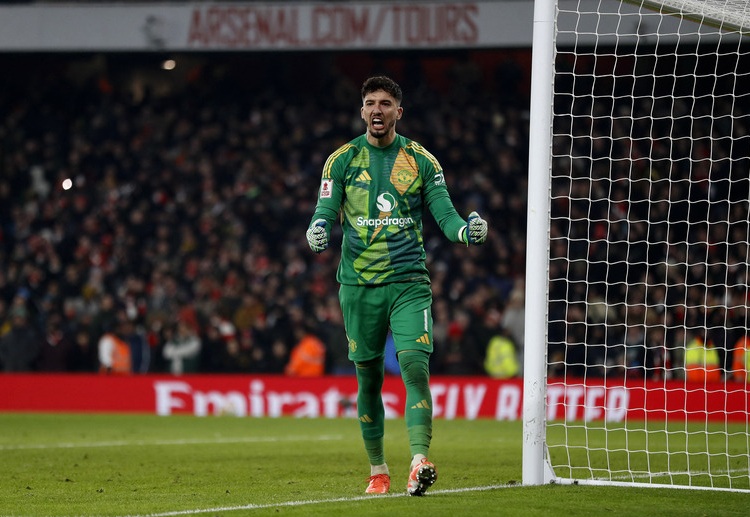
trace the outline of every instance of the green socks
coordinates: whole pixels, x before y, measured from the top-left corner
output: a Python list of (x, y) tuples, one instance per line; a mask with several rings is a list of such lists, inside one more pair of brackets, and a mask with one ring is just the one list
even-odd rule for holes
[(419, 454), (427, 456), (429, 451), (432, 435), (432, 399), (429, 387), (429, 354), (419, 351), (405, 351), (398, 355), (402, 378), (406, 389), (405, 421), (409, 438), (410, 452), (412, 456)]
[[(408, 433), (411, 456), (428, 454), (432, 436), (432, 399), (429, 387), (429, 354), (419, 351), (405, 351), (398, 355), (401, 372), (406, 391), (405, 421)], [(356, 364), (356, 373), (358, 384), (357, 409), (360, 427), (366, 451), (371, 465), (385, 465), (383, 440), (385, 424), (384, 409), (381, 392), (384, 379), (384, 363), (383, 358)]]
[(384, 409), (381, 392), (384, 378), (384, 361), (380, 359), (356, 364), (356, 374), (358, 385), (357, 408), (361, 431), (366, 451), (371, 465), (380, 465), (385, 463), (383, 442), (384, 430)]

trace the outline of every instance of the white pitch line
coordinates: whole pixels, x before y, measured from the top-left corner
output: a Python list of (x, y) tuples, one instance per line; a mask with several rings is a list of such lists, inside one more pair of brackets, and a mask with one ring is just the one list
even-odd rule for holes
[[(710, 471), (703, 470), (701, 471), (668, 471), (649, 473), (645, 472), (628, 476), (624, 474), (617, 476), (612, 476), (611, 479), (618, 481), (628, 481), (636, 479), (649, 479), (666, 477), (689, 476), (695, 477), (700, 476), (717, 476), (737, 474), (743, 474), (747, 473), (747, 469), (717, 469)], [(610, 478), (600, 477), (595, 478), (595, 480), (607, 481)]]
[(50, 444), (26, 444), (0, 445), (0, 451), (47, 449), (61, 449), (84, 448), (139, 446), (191, 445), (201, 445), (243, 443), (268, 443), (302, 441), (331, 441), (344, 439), (342, 435), (324, 435), (319, 437), (300, 436), (272, 437), (217, 438), (213, 439), (158, 440), (151, 441), (141, 440), (132, 440), (93, 442), (74, 442)]
[[(313, 500), (303, 500), (261, 504), (254, 504), (186, 510), (146, 514), (137, 514), (122, 516), (119, 517), (173, 517), (195, 515), (210, 513), (268, 509), (270, 508), (311, 505), (346, 502), (354, 502), (368, 500), (372, 500), (375, 498), (387, 498), (406, 497), (408, 494), (404, 493), (390, 494), (383, 496), (375, 496), (371, 495)], [(430, 497), (430, 495), (486, 491), (521, 486), (519, 485), (506, 485), (495, 485), (437, 490), (431, 490), (426, 497)]]

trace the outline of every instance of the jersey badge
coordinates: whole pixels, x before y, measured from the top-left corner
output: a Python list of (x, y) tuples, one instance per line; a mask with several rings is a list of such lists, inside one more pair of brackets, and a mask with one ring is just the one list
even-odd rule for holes
[(324, 179), (321, 183), (320, 191), (319, 196), (321, 198), (331, 198), (332, 196), (333, 180), (329, 179)]

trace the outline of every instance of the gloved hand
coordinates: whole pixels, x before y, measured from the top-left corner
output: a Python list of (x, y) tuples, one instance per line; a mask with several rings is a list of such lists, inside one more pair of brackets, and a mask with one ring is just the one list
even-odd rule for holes
[(466, 244), (481, 245), (486, 241), (488, 233), (488, 225), (486, 220), (482, 219), (476, 211), (473, 211), (468, 218), (468, 223), (465, 232)]
[(319, 253), (327, 249), (329, 241), (329, 236), (326, 230), (326, 221), (322, 219), (316, 219), (307, 230), (306, 235), (309, 245), (312, 251)]

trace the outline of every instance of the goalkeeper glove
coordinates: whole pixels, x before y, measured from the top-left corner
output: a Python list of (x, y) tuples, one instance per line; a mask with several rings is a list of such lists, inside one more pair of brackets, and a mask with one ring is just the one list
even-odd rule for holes
[(316, 219), (307, 230), (306, 235), (308, 243), (312, 251), (319, 253), (327, 249), (329, 241), (328, 233), (326, 230), (326, 221), (322, 219)]
[(486, 241), (488, 233), (488, 225), (486, 220), (482, 219), (476, 211), (473, 211), (468, 218), (467, 225), (463, 229), (463, 241), (467, 244), (471, 244), (478, 245), (482, 244)]

